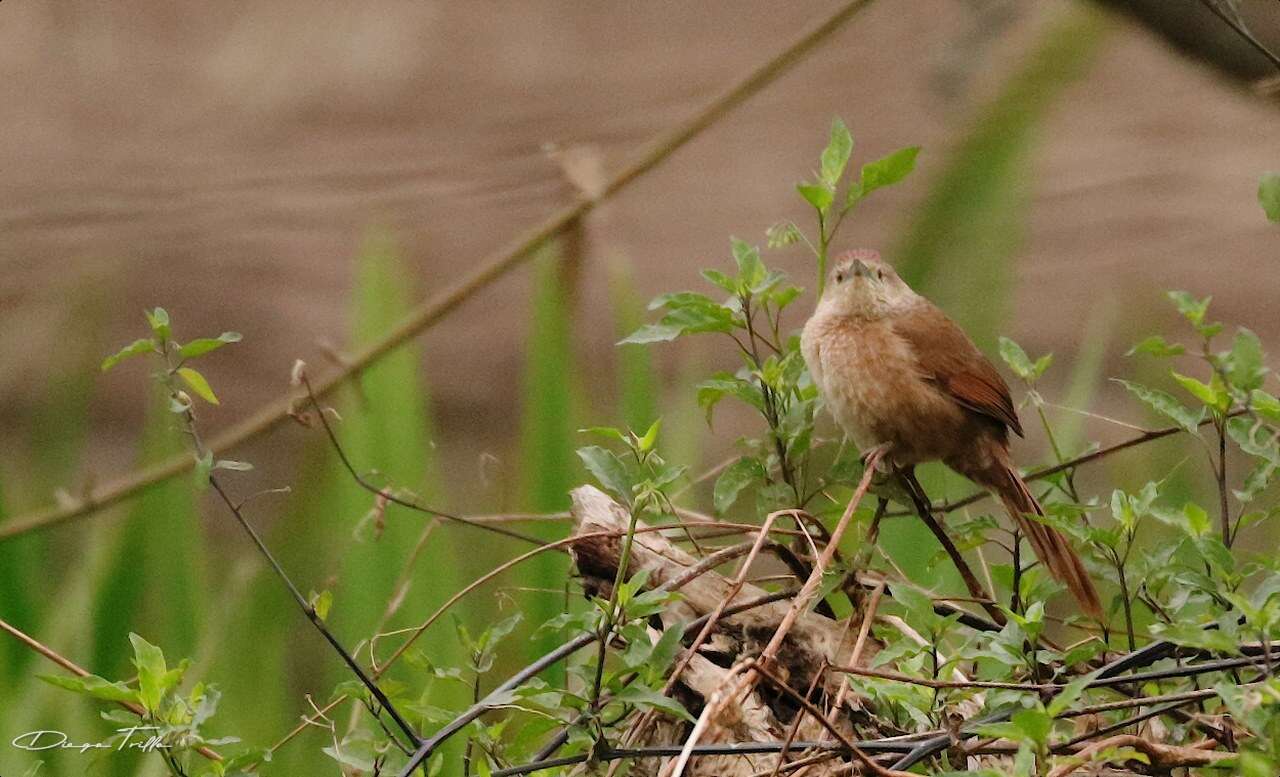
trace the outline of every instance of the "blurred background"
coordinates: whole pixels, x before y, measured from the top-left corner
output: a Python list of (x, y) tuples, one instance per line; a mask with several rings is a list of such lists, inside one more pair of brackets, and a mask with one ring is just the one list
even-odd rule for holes
[[(321, 376), (526, 230), (592, 189), (840, 4), (515, 3), (269, 2), (226, 4), (124, 0), (113, 3), (3, 3), (0, 16), (0, 515), (15, 521), (182, 449), (138, 362), (99, 374), (100, 358), (145, 333), (144, 307), (167, 307), (180, 340), (236, 329), (245, 341), (206, 357), (203, 369), (223, 402), (199, 415), (210, 436), (284, 395), (295, 358)], [(698, 269), (728, 265), (730, 235), (763, 244), (765, 228), (784, 217), (812, 227), (793, 184), (811, 174), (834, 116), (851, 126), (857, 164), (907, 144), (923, 146), (915, 174), (870, 199), (843, 229), (842, 244), (879, 247), (992, 352), (1000, 333), (1056, 360), (1043, 389), (1050, 402), (1155, 424), (1108, 375), (1158, 382), (1158, 368), (1124, 353), (1147, 333), (1177, 331), (1166, 288), (1213, 296), (1214, 316), (1280, 340), (1276, 233), (1255, 202), (1260, 173), (1280, 166), (1275, 67), (1198, 0), (1117, 0), (1103, 4), (1034, 0), (874, 2), (791, 70), (533, 256), (336, 394), (341, 434), (356, 462), (458, 514), (561, 511), (583, 474), (575, 454), (583, 426), (664, 423), (663, 450), (696, 472), (723, 460), (754, 420), (727, 407), (707, 426), (691, 386), (735, 357), (713, 339), (647, 349), (613, 344), (644, 319), (643, 304), (656, 293), (699, 286)], [(127, 632), (137, 631), (225, 691), (215, 730), (261, 746), (279, 740), (344, 674), (231, 521), (181, 477), (112, 508), (56, 527), (0, 540), (0, 615), (96, 674), (130, 677)], [(525, 547), (443, 525), (421, 540), (404, 606), (387, 619), (383, 611), (427, 524), (421, 516), (392, 508), (380, 537), (362, 522), (373, 502), (342, 477), (332, 451), (315, 431), (289, 424), (228, 453), (257, 467), (232, 479), (241, 496), (289, 485), (292, 493), (259, 496), (248, 510), (304, 589), (334, 591), (333, 625), (351, 645), (379, 628), (412, 626), (455, 589)], [(7, 745), (17, 733), (50, 727), (90, 741), (107, 729), (92, 707), (34, 678), (54, 667), (9, 639), (0, 640), (0, 775), (23, 774), (37, 759)], [(564, 607), (567, 561), (532, 563), (476, 595), (464, 618), (476, 625), (523, 607), (532, 621)], [(1088, 473), (1097, 488), (1132, 485), (1196, 452), (1172, 442), (1112, 461)], [(41, 774), (158, 774), (158, 762), (71, 753), (45, 757)], [(336, 773), (320, 730), (282, 748), (265, 774)], [(1280, 48), (1280, 3), (1245, 0), (1217, 7), (1271, 48)], [(1052, 409), (1072, 446), (1126, 437), (1124, 428)], [(813, 259), (797, 245), (764, 257), (812, 289)], [(459, 655), (451, 624), (428, 631), (424, 652), (445, 662)], [(1038, 429), (1016, 451), (1026, 466), (1049, 460)], [(807, 295), (785, 324), (798, 328), (813, 302)], [(908, 527), (889, 537), (911, 562)], [(538, 639), (498, 672), (538, 653)], [(1182, 487), (1189, 495), (1206, 486), (1193, 472)]]

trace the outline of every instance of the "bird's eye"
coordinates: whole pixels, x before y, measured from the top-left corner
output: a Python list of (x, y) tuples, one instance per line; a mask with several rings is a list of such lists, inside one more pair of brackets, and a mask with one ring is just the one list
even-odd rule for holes
[(883, 280), (884, 276), (884, 274), (883, 270), (881, 270), (877, 269), (876, 274), (876, 275), (878, 279)]
[(844, 279), (843, 273), (837, 272), (835, 276), (836, 283), (842, 283)]

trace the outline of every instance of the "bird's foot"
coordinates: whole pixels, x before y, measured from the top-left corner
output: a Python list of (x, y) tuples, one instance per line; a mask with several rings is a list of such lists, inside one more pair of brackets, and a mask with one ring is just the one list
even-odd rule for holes
[(892, 448), (892, 443), (886, 442), (872, 447), (862, 452), (861, 457), (864, 467), (870, 464), (874, 464), (876, 472), (883, 474), (891, 472), (893, 468), (892, 463), (889, 458), (889, 454)]

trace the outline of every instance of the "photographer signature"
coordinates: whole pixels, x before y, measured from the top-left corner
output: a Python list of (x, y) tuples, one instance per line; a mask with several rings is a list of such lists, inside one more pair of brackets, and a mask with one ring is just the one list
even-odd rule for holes
[(138, 725), (115, 730), (117, 735), (121, 735), (119, 742), (75, 742), (64, 732), (53, 730), (40, 730), (23, 733), (13, 738), (10, 744), (16, 748), (33, 752), (53, 750), (77, 750), (83, 753), (101, 750), (152, 752), (171, 747), (157, 733), (148, 733), (158, 731), (159, 727)]

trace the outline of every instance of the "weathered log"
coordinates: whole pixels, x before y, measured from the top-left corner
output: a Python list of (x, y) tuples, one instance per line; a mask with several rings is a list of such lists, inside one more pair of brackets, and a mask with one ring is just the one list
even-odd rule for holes
[[(681, 673), (679, 692), (694, 712), (725, 684), (731, 668), (740, 660), (757, 656), (776, 631), (790, 605), (783, 600), (719, 619), (712, 636)], [(845, 662), (852, 653), (862, 615), (854, 612), (851, 621), (837, 621), (814, 612), (802, 613), (788, 634), (773, 670), (797, 693), (804, 695), (821, 672), (814, 701), (820, 707), (836, 698), (842, 676), (824, 671), (827, 665)], [(681, 582), (700, 561), (658, 532), (643, 532), (634, 536), (627, 576), (646, 571), (649, 588), (677, 583), (682, 598), (661, 615), (665, 627), (714, 612), (732, 592), (733, 581), (713, 569)], [(628, 511), (600, 490), (587, 485), (572, 491), (575, 532), (583, 537), (570, 548), (587, 587), (607, 591), (615, 576), (625, 533), (630, 519)], [(785, 741), (800, 707), (790, 698), (763, 682), (728, 706), (701, 739), (702, 743)], [(773, 754), (751, 756), (706, 756), (695, 759), (688, 775), (747, 775), (771, 768), (779, 758)], [(846, 695), (843, 707), (832, 715), (832, 723), (852, 735), (854, 728), (852, 720), (861, 708), (856, 694)], [(643, 743), (681, 742), (687, 727), (667, 721), (653, 728)], [(806, 714), (794, 736), (801, 741), (833, 738), (818, 721)], [(745, 583), (728, 605), (763, 597), (765, 590)], [(650, 759), (636, 764), (638, 774), (661, 774), (667, 762)], [(834, 759), (805, 772), (813, 777), (834, 773), (844, 762)], [(873, 637), (864, 644), (858, 663), (867, 664), (882, 647)]]

